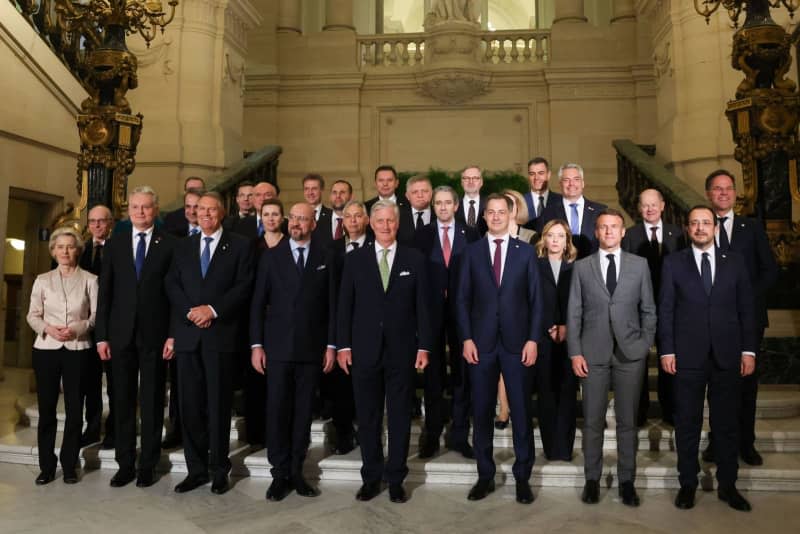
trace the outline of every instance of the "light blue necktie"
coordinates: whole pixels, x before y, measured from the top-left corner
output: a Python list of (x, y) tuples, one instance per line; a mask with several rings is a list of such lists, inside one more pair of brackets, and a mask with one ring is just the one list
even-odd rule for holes
[(141, 232), (137, 234), (139, 239), (136, 250), (135, 261), (135, 271), (136, 269), (137, 280), (140, 279), (141, 272), (143, 268), (144, 263), (146, 254), (146, 232)]
[(576, 236), (580, 234), (579, 218), (578, 209), (578, 203), (570, 203), (571, 211), (570, 229), (573, 236)]
[(212, 237), (204, 237), (205, 245), (202, 251), (200, 260), (202, 277), (205, 278), (211, 259), (210, 248), (210, 244), (214, 238)]
[(189, 234), (191, 236), (201, 233), (199, 227), (195, 226), (190, 229)]

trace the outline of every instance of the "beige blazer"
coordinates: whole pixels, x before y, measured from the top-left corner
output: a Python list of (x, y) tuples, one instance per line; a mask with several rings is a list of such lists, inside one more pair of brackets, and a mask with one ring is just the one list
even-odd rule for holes
[[(57, 349), (64, 347), (69, 350), (81, 350), (93, 347), (90, 331), (94, 328), (98, 289), (97, 276), (78, 267), (72, 275), (63, 279), (57, 269), (39, 275), (33, 285), (27, 322), (37, 334), (33, 347), (39, 349)], [(71, 328), (77, 335), (76, 339), (65, 342), (59, 341), (45, 333), (45, 328), (49, 325), (61, 326), (65, 325)]]

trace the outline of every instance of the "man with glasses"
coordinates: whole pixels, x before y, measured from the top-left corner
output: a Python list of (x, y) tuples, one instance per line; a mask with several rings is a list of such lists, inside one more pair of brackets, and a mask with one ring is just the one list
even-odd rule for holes
[(481, 236), (485, 235), (488, 227), (483, 215), (486, 201), (485, 197), (480, 194), (483, 183), (482, 172), (481, 168), (476, 165), (470, 165), (463, 170), (461, 174), (461, 183), (465, 194), (457, 208), (455, 215), (456, 220), (461, 224), (477, 230)]

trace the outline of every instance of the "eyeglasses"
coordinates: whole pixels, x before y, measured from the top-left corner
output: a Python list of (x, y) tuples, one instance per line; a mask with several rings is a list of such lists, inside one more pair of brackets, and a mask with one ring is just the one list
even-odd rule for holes
[(304, 216), (290, 214), (288, 217), (289, 222), (290, 221), (307, 222), (311, 220), (311, 218)]
[(478, 181), (482, 179), (482, 177), (480, 176), (462, 176), (462, 181)]

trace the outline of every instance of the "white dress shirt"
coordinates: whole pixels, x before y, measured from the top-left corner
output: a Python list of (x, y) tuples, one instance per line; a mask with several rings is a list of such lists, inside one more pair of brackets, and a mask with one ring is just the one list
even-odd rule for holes
[(467, 220), (469, 215), (470, 201), (474, 199), (474, 206), (476, 218), (476, 224), (480, 213), (480, 194), (473, 197), (470, 197), (465, 194), (462, 200), (462, 207), (465, 221)]
[[(538, 192), (531, 190), (529, 194), (533, 202), (534, 210), (538, 209), (539, 196), (543, 197), (542, 201), (543, 209), (547, 206), (548, 199), (549, 195), (549, 189), (545, 189), (545, 192)], [(532, 214), (529, 214), (529, 218), (537, 218), (543, 214), (541, 213), (536, 213)]]
[(145, 230), (139, 230), (134, 227), (132, 229), (132, 243), (133, 257), (135, 261), (139, 238), (138, 234), (142, 232), (146, 234), (144, 238), (146, 243), (145, 248), (145, 258), (148, 251), (154, 228), (154, 226), (152, 226)]
[(598, 252), (600, 256), (600, 270), (604, 283), (607, 283), (606, 279), (607, 277), (607, 272), (610, 261), (607, 257), (608, 254), (613, 254), (615, 258), (616, 275), (616, 279), (618, 282), (621, 269), (621, 248), (618, 247), (614, 250), (605, 250), (601, 248)]
[(501, 236), (494, 236), (487, 232), (486, 237), (489, 242), (489, 261), (492, 266), (494, 263), (494, 256), (497, 245), (495, 242), (496, 239), (502, 239), (502, 243), (500, 243), (501, 251), (501, 266), (500, 279), (501, 283), (504, 272), (507, 253), (510, 237), (509, 233)]
[(651, 228), (655, 226), (656, 230), (657, 241), (661, 244), (663, 243), (663, 224), (661, 218), (655, 223), (650, 223), (643, 220), (643, 227), (644, 225), (646, 239), (649, 241), (651, 240), (652, 232)]
[[(396, 241), (388, 247), (387, 262), (389, 267), (389, 271), (391, 271), (397, 248), (397, 243)], [(381, 261), (382, 260), (384, 247), (379, 244), (376, 239), (374, 244), (377, 262), (379, 266)]]
[(213, 238), (209, 244), (209, 248), (210, 260), (213, 259), (214, 254), (221, 237), (223, 230), (221, 226), (219, 229), (212, 234), (208, 235), (201, 233), (199, 241), (201, 256), (206, 244), (205, 237), (209, 237)]
[(304, 268), (308, 259), (310, 251), (310, 241), (306, 241), (305, 243), (299, 243), (294, 240), (290, 238), (289, 241), (290, 247), (294, 262), (296, 264), (298, 260), (299, 254), (298, 250), (301, 246), (304, 250), (303, 251), (304, 264), (303, 265)]
[(413, 222), (415, 226), (417, 222), (418, 213), (422, 214), (423, 225), (428, 225), (431, 220), (431, 209), (427, 208), (424, 210), (417, 210), (412, 207), (412, 212)]
[(707, 252), (711, 268), (712, 286), (715, 279), (715, 268), (716, 266), (715, 249), (713, 246), (709, 247), (706, 251), (699, 248), (692, 244), (692, 251), (698, 271), (698, 272), (702, 277), (702, 253)]
[(346, 245), (345, 249), (346, 253), (352, 252), (356, 248), (352, 247), (353, 243), (358, 243), (359, 247), (363, 247), (366, 240), (366, 234), (362, 234), (358, 239), (352, 240), (350, 238), (346, 238)]
[(381, 200), (395, 202), (393, 203), (397, 204), (397, 198), (396, 194), (393, 194), (389, 197), (387, 197), (385, 198), (379, 195), (378, 194), (378, 199)]
[(571, 229), (572, 219), (572, 208), (569, 204), (575, 203), (577, 204), (578, 220), (578, 229), (580, 230), (582, 227), (583, 214), (585, 202), (585, 198), (582, 196), (575, 201), (571, 201), (564, 197), (562, 199), (563, 205), (565, 212), (568, 224)]

